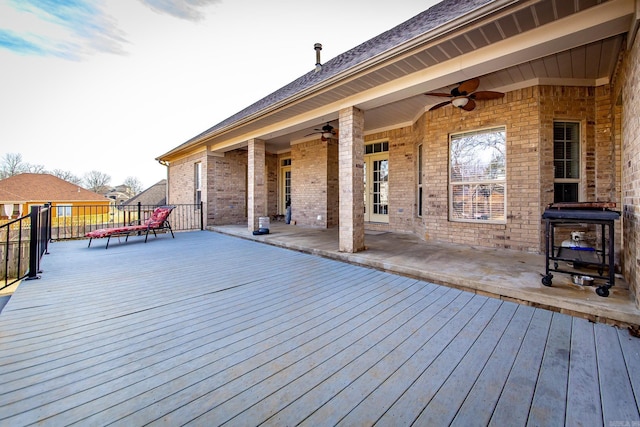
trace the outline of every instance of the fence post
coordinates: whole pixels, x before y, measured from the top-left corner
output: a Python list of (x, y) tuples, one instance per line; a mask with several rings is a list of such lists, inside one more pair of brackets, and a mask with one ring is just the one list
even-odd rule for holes
[(204, 202), (200, 201), (200, 227), (201, 231), (204, 230), (204, 216), (203, 207), (203, 203)]
[(29, 270), (27, 280), (41, 279), (37, 274), (39, 265), (38, 242), (39, 215), (40, 211), (40, 206), (32, 206), (30, 214), (30, 238), (29, 261)]

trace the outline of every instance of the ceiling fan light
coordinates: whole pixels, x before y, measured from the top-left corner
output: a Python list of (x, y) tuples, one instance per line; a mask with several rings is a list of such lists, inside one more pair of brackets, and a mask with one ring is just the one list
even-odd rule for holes
[(467, 97), (456, 97), (458, 98), (454, 98), (451, 102), (455, 107), (461, 108), (467, 105), (468, 101), (469, 101)]
[(323, 132), (322, 135), (323, 138), (327, 139), (331, 139), (333, 136), (334, 135), (330, 132)]

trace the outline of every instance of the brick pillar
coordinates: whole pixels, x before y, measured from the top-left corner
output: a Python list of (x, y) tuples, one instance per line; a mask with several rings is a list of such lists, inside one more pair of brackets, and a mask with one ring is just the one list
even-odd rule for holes
[(248, 195), (247, 208), (248, 220), (248, 230), (252, 231), (257, 229), (259, 225), (259, 217), (267, 215), (267, 187), (265, 181), (265, 142), (257, 139), (252, 139), (248, 141)]
[(364, 238), (364, 175), (364, 112), (354, 107), (349, 107), (339, 111), (339, 145), (338, 149), (339, 175), (339, 251), (353, 253), (365, 249)]

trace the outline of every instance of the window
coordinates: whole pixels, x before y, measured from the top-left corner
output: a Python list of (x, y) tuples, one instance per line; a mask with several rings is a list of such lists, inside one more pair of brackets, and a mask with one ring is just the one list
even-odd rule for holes
[(579, 202), (579, 196), (580, 162), (579, 143), (580, 139), (579, 134), (579, 123), (575, 122), (554, 122), (554, 202)]
[(450, 192), (450, 201), (449, 216), (451, 221), (483, 222), (506, 223), (506, 131), (504, 127), (488, 129), (451, 135), (450, 140), (449, 188)]
[(366, 145), (365, 146), (365, 155), (370, 154), (386, 152), (390, 151), (389, 150), (388, 141), (383, 142), (374, 143)]
[(21, 215), (21, 211), (22, 205), (20, 204), (3, 204), (5, 205), (0, 205), (2, 208), (0, 211), (0, 215), (4, 215), (8, 218), (14, 217), (17, 218)]
[(194, 189), (195, 187), (194, 201), (198, 209), (202, 199), (201, 183), (202, 179), (202, 164), (199, 162), (194, 164)]
[(418, 165), (417, 169), (418, 173), (417, 182), (417, 214), (420, 218), (422, 216), (423, 208), (423, 165), (422, 167), (423, 161), (423, 145), (419, 143), (418, 148), (418, 153), (417, 157)]
[(57, 217), (71, 217), (72, 213), (72, 206), (70, 205), (57, 205), (56, 208), (56, 213)]

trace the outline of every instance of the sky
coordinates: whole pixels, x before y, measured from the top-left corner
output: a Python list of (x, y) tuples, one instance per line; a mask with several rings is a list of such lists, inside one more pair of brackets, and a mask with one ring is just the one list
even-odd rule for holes
[(0, 0), (0, 159), (9, 153), (21, 154), (24, 162), (70, 172), (81, 178), (93, 170), (110, 175), (112, 186), (120, 184), (128, 177), (135, 177), (145, 189), (166, 177), (166, 168), (154, 159), (310, 71), (315, 67), (315, 43), (323, 44), (322, 63), (426, 10), (439, 0), (315, 0)]

